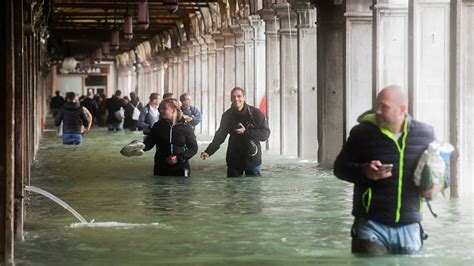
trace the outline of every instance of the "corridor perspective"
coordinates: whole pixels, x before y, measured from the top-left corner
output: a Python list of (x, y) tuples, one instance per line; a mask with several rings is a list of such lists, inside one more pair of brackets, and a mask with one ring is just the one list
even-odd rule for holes
[[(0, 82), (0, 265), (204, 265), (227, 264), (256, 265), (474, 265), (474, 0), (50, 0), (2, 0)], [(392, 250), (392, 243), (376, 242), (391, 255), (371, 256), (356, 254), (360, 217), (395, 230), (416, 224), (418, 248), (408, 247), (407, 251)], [(416, 168), (435, 142), (442, 147), (453, 145), (447, 157), (437, 146), (442, 172), (430, 159), (417, 174)], [(435, 179), (430, 188), (442, 186), (439, 194), (431, 200), (415, 179), (416, 175)], [(402, 117), (394, 133), (388, 125), (394, 116), (386, 102), (398, 104)], [(158, 174), (171, 165), (179, 165), (184, 174)], [(380, 167), (372, 177), (370, 170), (372, 163)], [(393, 176), (381, 176), (384, 166)], [(247, 165), (230, 178), (241, 163)], [(244, 159), (237, 153), (245, 149)]]

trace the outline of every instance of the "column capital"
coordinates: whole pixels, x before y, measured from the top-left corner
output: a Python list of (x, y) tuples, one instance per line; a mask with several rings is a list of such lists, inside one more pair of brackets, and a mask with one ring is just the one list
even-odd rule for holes
[(283, 3), (279, 4), (275, 4), (274, 3), (273, 8), (275, 11), (276, 15), (280, 20), (280, 32), (290, 32), (294, 30), (295, 30), (297, 14), (296, 13), (291, 7), (292, 6), (288, 3)]
[(315, 28), (316, 18), (317, 15), (316, 10), (311, 4), (310, 2), (298, 2), (295, 4), (295, 8), (298, 15), (298, 23), (297, 27), (300, 28)]

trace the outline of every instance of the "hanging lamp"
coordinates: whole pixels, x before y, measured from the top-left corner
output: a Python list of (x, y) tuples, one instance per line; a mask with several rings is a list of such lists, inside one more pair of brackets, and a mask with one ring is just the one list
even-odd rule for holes
[(149, 25), (149, 8), (148, 1), (146, 0), (140, 0), (138, 4), (138, 25), (140, 29), (144, 30), (148, 29)]

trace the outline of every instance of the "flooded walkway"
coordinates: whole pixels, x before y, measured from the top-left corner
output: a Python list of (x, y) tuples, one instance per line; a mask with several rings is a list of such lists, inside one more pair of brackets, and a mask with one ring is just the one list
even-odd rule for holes
[[(255, 265), (272, 264), (387, 265), (472, 265), (474, 261), (472, 244), (474, 240), (474, 224), (472, 198), (448, 200), (441, 198), (434, 202), (433, 207), (440, 217), (436, 220), (426, 211), (423, 225), (429, 236), (421, 253), (413, 256), (390, 256), (375, 258), (354, 257), (350, 252), (350, 241), (352, 186), (335, 178), (330, 169), (321, 168), (317, 164), (269, 154), (264, 155), (263, 177), (229, 179), (225, 177), (225, 146), (206, 163), (195, 156), (191, 162), (192, 178), (153, 178), (153, 152), (141, 157), (126, 158), (119, 154), (120, 148), (132, 140), (141, 138), (140, 134), (129, 132), (109, 133), (102, 129), (95, 129), (86, 136), (84, 145), (76, 148), (64, 147), (52, 130), (45, 132), (32, 172), (31, 185), (45, 189), (64, 200), (93, 224), (80, 225), (71, 214), (47, 199), (35, 194), (29, 196), (25, 224), (25, 242), (16, 241), (16, 264), (21, 265), (91, 265), (196, 264), (250, 264)], [(200, 144), (200, 152), (206, 147), (206, 142)]]

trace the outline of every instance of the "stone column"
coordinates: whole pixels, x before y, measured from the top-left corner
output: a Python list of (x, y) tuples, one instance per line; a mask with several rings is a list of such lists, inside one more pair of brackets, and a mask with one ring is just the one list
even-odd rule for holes
[(189, 80), (188, 82), (189, 76), (189, 51), (187, 46), (182, 46), (181, 49), (182, 65), (183, 63), (182, 72), (183, 76), (182, 77), (182, 86), (183, 86), (182, 90), (183, 94), (184, 92), (188, 92), (189, 84)]
[(226, 66), (225, 65), (225, 60), (224, 49), (225, 41), (223, 35), (220, 33), (214, 33), (213, 37), (216, 43), (216, 73), (215, 71), (216, 83), (215, 87), (216, 89), (216, 97), (215, 108), (216, 106), (215, 115), (215, 128), (218, 129), (221, 119), (221, 117), (225, 109), (225, 102), (230, 100), (230, 98), (225, 99), (225, 92), (224, 94), (225, 89), (224, 76)]
[(265, 65), (266, 61), (265, 42), (265, 22), (258, 16), (250, 16), (249, 20), (253, 30), (252, 43), (253, 41), (253, 61), (252, 65), (253, 75), (254, 100), (255, 106), (259, 107), (262, 100), (266, 93), (266, 88)]
[(188, 49), (188, 91), (187, 91), (193, 98), (194, 96), (195, 82), (195, 59), (194, 46), (192, 41), (189, 41), (186, 45)]
[(206, 43), (205, 36), (204, 36), (199, 39), (200, 40), (201, 54), (201, 103), (200, 110), (202, 114), (202, 120), (196, 129), (196, 133), (197, 132), (207, 135), (209, 131), (208, 106), (209, 108), (209, 80), (208, 74), (209, 70), (208, 65), (208, 47)]
[(470, 0), (457, 1), (452, 5), (454, 18), (452, 27), (453, 35), (453, 43), (452, 82), (451, 109), (451, 130), (450, 139), (456, 150), (451, 166), (452, 180), (450, 192), (452, 197), (467, 196), (474, 194), (474, 182), (472, 177), (474, 176), (474, 141), (473, 137), (474, 129), (474, 89), (474, 35), (472, 31), (474, 27), (474, 1)]
[(245, 57), (244, 32), (243, 31), (238, 24), (236, 25), (231, 25), (230, 28), (234, 36), (235, 40), (235, 86), (237, 86), (246, 89), (245, 84)]
[(271, 132), (270, 137), (267, 143), (267, 149), (274, 151), (280, 152), (281, 136), (280, 132), (281, 128), (280, 123), (281, 118), (280, 103), (280, 41), (278, 29), (279, 29), (279, 20), (275, 15), (274, 10), (270, 9), (264, 9), (260, 11), (260, 15), (265, 22), (265, 40), (266, 38), (265, 47), (265, 78), (266, 82), (265, 89), (265, 93), (267, 100), (267, 118)]
[(345, 52), (344, 78), (345, 82), (345, 111), (344, 109), (345, 120), (344, 137), (347, 138), (352, 127), (356, 125), (358, 116), (371, 108), (373, 99), (372, 82), (372, 48), (372, 11), (370, 10), (373, 0), (346, 0), (345, 25), (346, 25)]
[(179, 56), (177, 56), (177, 85), (176, 92), (177, 96), (175, 97), (179, 98), (179, 94), (180, 96), (183, 92), (183, 63), (181, 51), (179, 52)]
[(179, 81), (178, 74), (179, 71), (178, 58), (176, 54), (173, 54), (173, 74), (172, 78), (173, 80), (172, 87), (172, 91), (174, 95), (177, 95), (178, 93), (178, 85)]
[(450, 50), (451, 36), (450, 32), (451, 16), (450, 0), (429, 0), (425, 1), (417, 0), (412, 0), (409, 5), (410, 35), (410, 68), (409, 72), (410, 104), (410, 112), (416, 119), (426, 122), (434, 127), (437, 139), (443, 141), (449, 141), (450, 137), (450, 56)]
[(298, 36), (297, 44), (298, 54), (298, 114), (298, 156), (306, 159), (317, 160), (318, 146), (318, 137), (317, 133), (318, 129), (317, 106), (318, 99), (317, 94), (317, 69), (316, 65), (317, 59), (317, 31), (315, 23), (316, 21), (316, 9), (308, 2), (298, 2), (295, 7), (298, 15), (297, 37)]
[[(192, 97), (194, 104), (197, 108), (201, 109), (201, 96), (202, 82), (201, 77), (202, 79), (201, 62), (201, 43), (203, 42), (201, 37), (197, 37), (195, 42), (193, 42), (194, 46), (194, 70), (195, 70), (194, 74), (195, 82), (194, 89), (192, 92)], [(198, 131), (199, 133), (199, 128)]]
[(298, 156), (298, 145), (296, 145), (298, 138), (298, 97), (297, 78), (298, 74), (297, 67), (297, 43), (296, 18), (296, 14), (291, 8), (290, 4), (286, 3), (274, 4), (274, 9), (280, 20), (280, 74), (281, 81), (280, 85), (281, 91), (281, 100), (280, 104), (281, 112), (281, 154), (289, 156)]
[(202, 115), (207, 117), (208, 121), (208, 130), (207, 134), (214, 134), (216, 127), (216, 42), (211, 35), (204, 36), (208, 49), (208, 98), (207, 113), (204, 113), (204, 109)]
[(224, 38), (224, 111), (231, 107), (230, 97), (231, 97), (230, 93), (232, 89), (236, 86), (236, 65), (235, 58), (236, 60), (235, 53), (235, 39), (234, 35), (229, 28), (224, 28), (226, 29), (222, 29), (222, 34)]
[(245, 56), (244, 65), (244, 76), (245, 74), (244, 81), (244, 87), (247, 93), (247, 98), (246, 96), (247, 102), (251, 105), (255, 105), (256, 107), (255, 98), (254, 70), (255, 68), (254, 45), (253, 41), (254, 35), (253, 29), (250, 24), (250, 20), (245, 20), (241, 22), (240, 26), (244, 34), (244, 58)]
[(319, 146), (318, 155), (318, 159), (320, 163), (332, 165), (341, 148), (344, 138), (343, 132), (344, 128), (343, 112), (344, 108), (344, 86), (343, 82), (344, 78), (344, 9), (342, 4), (337, 5), (330, 2), (326, 2), (317, 5), (317, 34), (318, 54), (317, 52), (318, 83), (317, 87), (318, 93), (318, 139)]
[(401, 85), (407, 92), (408, 84), (408, 0), (374, 0), (373, 11), (373, 54), (374, 58), (373, 71), (373, 89), (374, 87), (373, 98), (382, 89), (388, 85), (393, 84)]

